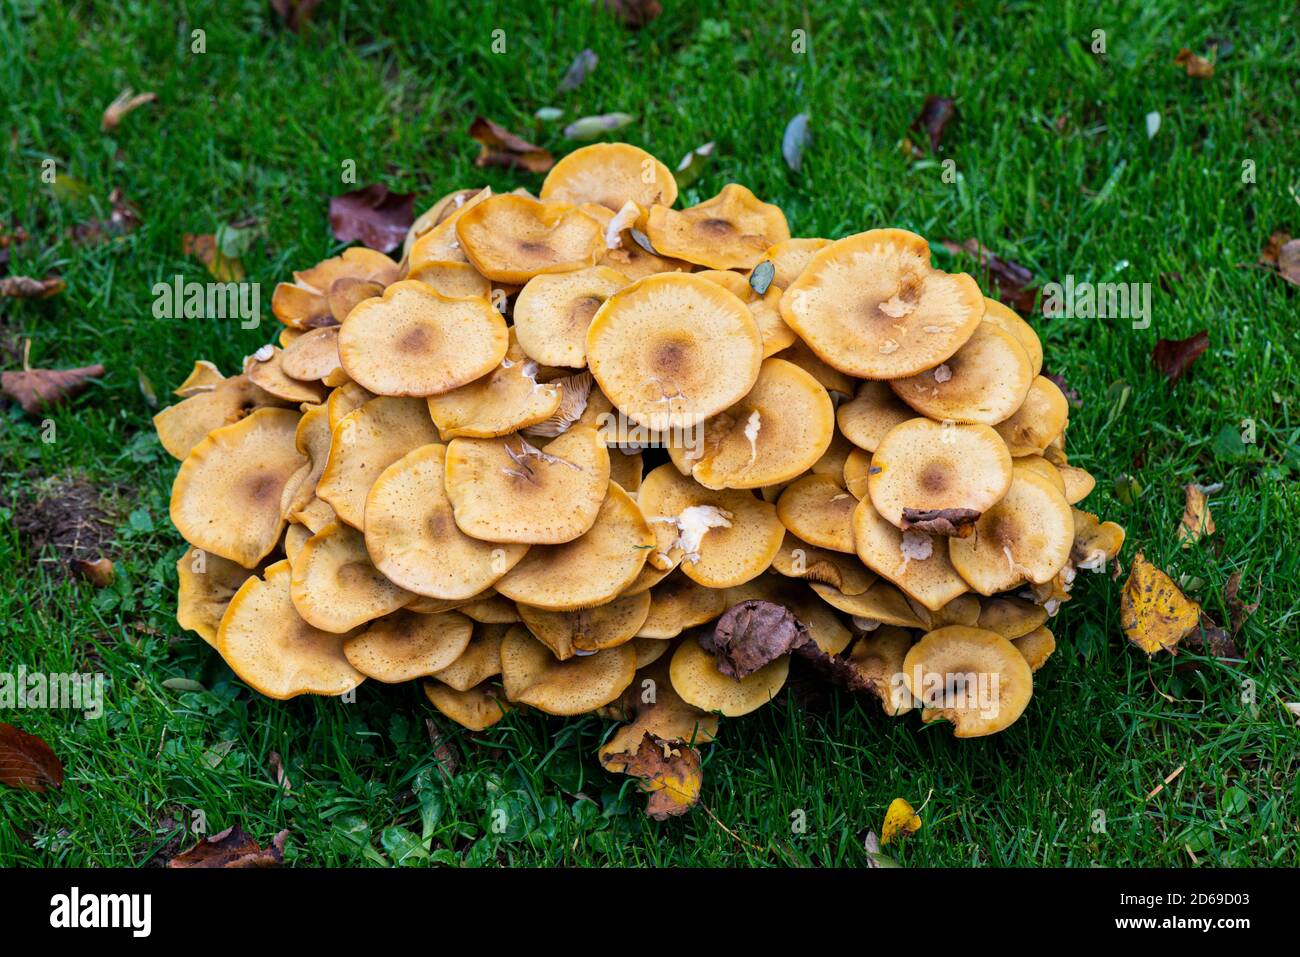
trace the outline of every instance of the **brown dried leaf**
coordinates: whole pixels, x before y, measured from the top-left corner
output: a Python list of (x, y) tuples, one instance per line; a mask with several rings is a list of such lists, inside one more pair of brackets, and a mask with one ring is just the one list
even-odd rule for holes
[(393, 193), (383, 184), (372, 184), (330, 199), (329, 218), (334, 237), (341, 242), (360, 241), (364, 246), (386, 253), (401, 245), (414, 219), (413, 207), (414, 195)]
[(731, 607), (719, 618), (713, 631), (703, 631), (699, 637), (700, 646), (716, 656), (718, 671), (739, 680), (757, 671), (772, 661), (812, 641), (809, 630), (785, 607), (771, 602), (750, 599)]
[(1242, 601), (1239, 596), (1241, 579), (1240, 571), (1232, 573), (1225, 587), (1224, 596), (1229, 609), (1231, 633), (1235, 637), (1240, 631), (1246, 620), (1250, 618), (1260, 607), (1262, 593), (1262, 586), (1257, 589), (1255, 600), (1248, 604)]
[(1258, 260), (1259, 264), (1277, 268), (1281, 249), (1293, 239), (1290, 234), (1284, 230), (1276, 230), (1271, 234), (1265, 247), (1261, 250)]
[(864, 678), (861, 671), (849, 660), (839, 655), (832, 655), (823, 650), (815, 641), (810, 641), (796, 648), (795, 653), (805, 660), (820, 677), (853, 693), (879, 695), (878, 690), (874, 684)]
[(975, 238), (969, 238), (962, 244), (948, 239), (943, 241), (943, 245), (954, 254), (964, 253), (974, 258), (987, 273), (988, 281), (999, 300), (1021, 313), (1031, 313), (1034, 309), (1037, 297), (1037, 289), (1029, 287), (1034, 277), (1029, 269), (1013, 261), (1004, 260), (992, 253)]
[(75, 558), (71, 560), (71, 566), (74, 572), (84, 578), (96, 587), (101, 588), (110, 586), (115, 578), (115, 567), (112, 561), (106, 558), (101, 557), (94, 559)]
[(294, 32), (301, 32), (302, 27), (307, 23), (315, 9), (319, 4), (321, 0), (271, 0), (271, 5), (280, 18), (286, 28)]
[(110, 238), (133, 231), (141, 222), (139, 214), (126, 199), (120, 188), (116, 188), (108, 195), (111, 208), (109, 218), (102, 220), (94, 220), (74, 225), (68, 229), (68, 236), (75, 245), (88, 246), (96, 245)]
[(1199, 79), (1211, 78), (1214, 72), (1214, 63), (1192, 52), (1186, 47), (1180, 49), (1174, 60), (1175, 64), (1183, 66), (1187, 75)]
[(101, 130), (105, 132), (114, 132), (124, 117), (138, 108), (157, 99), (156, 93), (150, 92), (134, 94), (130, 88), (126, 88), (114, 99), (104, 111), (101, 120)]
[(948, 537), (965, 538), (970, 536), (981, 514), (978, 510), (965, 508), (925, 509), (903, 508), (901, 530), (915, 530)]
[(459, 761), (446, 736), (438, 727), (432, 718), (426, 717), (425, 722), (428, 736), (435, 758), (440, 776), (445, 780), (449, 779), (455, 775), (459, 767)]
[(23, 731), (7, 723), (0, 723), (0, 782), (8, 786), (36, 792), (44, 792), (50, 787), (61, 788), (64, 778), (63, 766), (51, 748), (39, 737)]
[(214, 234), (198, 234), (184, 233), (182, 239), (182, 252), (199, 260), (213, 277), (220, 282), (240, 282), (245, 278), (246, 272), (241, 259), (223, 254)]
[(534, 173), (547, 172), (554, 164), (554, 158), (549, 152), (527, 141), (487, 118), (479, 116), (472, 122), (468, 134), (481, 145), (480, 155), (475, 159), (475, 167), (519, 168)]
[(1189, 484), (1184, 487), (1185, 495), (1185, 506), (1178, 532), (1178, 538), (1185, 549), (1205, 535), (1213, 534), (1215, 526), (1208, 503), (1208, 497), (1199, 485)]
[(274, 836), (271, 847), (263, 849), (237, 825), (216, 834), (202, 839), (192, 847), (168, 861), (167, 868), (250, 868), (277, 867), (283, 863), (283, 848), (289, 832), (285, 829)]
[(1166, 574), (1147, 561), (1142, 553), (1138, 551), (1121, 597), (1121, 626), (1127, 638), (1149, 655), (1165, 650), (1175, 654), (1179, 642), (1196, 628), (1201, 616), (1200, 604), (1187, 598)]
[(585, 48), (577, 55), (559, 84), (558, 90), (562, 93), (571, 91), (577, 88), (597, 66), (599, 59), (596, 53), (589, 48)]
[(621, 773), (641, 779), (641, 785), (648, 793), (646, 815), (658, 821), (685, 814), (698, 803), (701, 794), (703, 774), (699, 752), (681, 740), (666, 741), (647, 732), (643, 737), (635, 753), (627, 757)]
[(950, 122), (957, 118), (955, 102), (951, 98), (929, 94), (925, 100), (920, 112), (908, 128), (914, 131), (922, 131), (928, 136), (931, 154), (937, 152)]
[(1277, 262), (1277, 271), (1282, 278), (1294, 285), (1300, 286), (1300, 239), (1292, 239), (1283, 245), (1278, 255)]
[(89, 384), (90, 380), (101, 377), (106, 373), (102, 365), (96, 365), (67, 370), (45, 370), (41, 369), (5, 372), (0, 375), (0, 391), (19, 403), (26, 413), (36, 415), (46, 408), (58, 405), (80, 394)]
[(632, 29), (639, 29), (652, 21), (661, 15), (663, 9), (660, 0), (603, 0), (604, 9), (615, 16), (626, 26)]
[(1242, 660), (1244, 656), (1229, 633), (1215, 622), (1207, 615), (1202, 612), (1197, 627), (1183, 640), (1182, 647), (1195, 653), (1219, 659), (1229, 659)]
[(11, 276), (0, 279), (0, 297), (6, 297), (28, 299), (40, 299), (49, 298), (66, 290), (66, 282), (58, 276), (48, 276), (42, 279), (20, 276)]
[(1199, 356), (1207, 350), (1209, 343), (1208, 333), (1203, 330), (1185, 339), (1171, 340), (1159, 339), (1152, 353), (1153, 362), (1165, 375), (1171, 384), (1176, 383)]

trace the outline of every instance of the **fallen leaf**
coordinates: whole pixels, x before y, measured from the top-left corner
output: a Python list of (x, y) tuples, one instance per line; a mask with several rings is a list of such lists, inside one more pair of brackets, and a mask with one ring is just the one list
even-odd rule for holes
[(1300, 287), (1300, 239), (1292, 239), (1283, 245), (1278, 255), (1277, 262), (1277, 272), (1284, 280)]
[(719, 618), (713, 630), (702, 632), (699, 637), (700, 646), (716, 656), (718, 671), (739, 680), (757, 671), (772, 661), (812, 640), (807, 628), (785, 607), (771, 602), (750, 599), (733, 606)]
[(1150, 656), (1163, 649), (1175, 655), (1178, 643), (1198, 625), (1201, 613), (1199, 604), (1187, 598), (1168, 576), (1146, 560), (1142, 552), (1137, 552), (1121, 597), (1121, 626), (1127, 638)]
[(969, 238), (963, 244), (947, 239), (942, 244), (953, 254), (965, 253), (974, 258), (986, 272), (997, 298), (1021, 313), (1033, 312), (1037, 296), (1037, 289), (1030, 286), (1033, 280), (1032, 272), (1020, 264), (1000, 258), (992, 253), (975, 238)]
[(32, 369), (0, 373), (0, 391), (19, 403), (28, 414), (36, 415), (47, 408), (56, 406), (78, 395), (88, 387), (90, 380), (104, 376), (106, 369), (101, 364), (66, 370), (54, 370)]
[(680, 190), (684, 190), (696, 181), (702, 173), (715, 148), (715, 143), (711, 141), (685, 154), (674, 172), (674, 178)]
[(1208, 333), (1203, 330), (1185, 339), (1177, 340), (1160, 339), (1153, 350), (1152, 355), (1153, 362), (1165, 375), (1171, 384), (1176, 383), (1196, 359), (1207, 350), (1209, 343)]
[(577, 55), (559, 84), (558, 91), (562, 93), (569, 92), (577, 88), (597, 66), (599, 59), (596, 53), (587, 47)]
[(106, 558), (101, 557), (94, 559), (73, 558), (71, 562), (72, 570), (98, 588), (108, 587), (115, 580), (115, 567), (112, 561)]
[(551, 153), (525, 140), (496, 123), (479, 115), (472, 123), (468, 134), (481, 144), (480, 154), (475, 158), (475, 167), (488, 167), (517, 168), (536, 173), (547, 172), (555, 163)]
[(414, 194), (391, 193), (384, 184), (372, 184), (330, 199), (329, 218), (334, 237), (341, 242), (359, 241), (366, 247), (386, 253), (401, 245), (414, 219), (413, 206)]
[(1202, 79), (1211, 77), (1214, 72), (1214, 63), (1192, 52), (1186, 47), (1180, 49), (1174, 60), (1175, 64), (1183, 66), (1187, 76)]
[(603, 0), (604, 9), (615, 16), (626, 26), (632, 29), (639, 29), (660, 16), (663, 8), (660, 0)]
[(42, 279), (20, 276), (11, 276), (0, 279), (0, 297), (28, 299), (40, 299), (49, 298), (66, 290), (66, 282), (58, 276), (48, 276)]
[(156, 100), (157, 96), (152, 92), (134, 94), (130, 88), (126, 88), (114, 99), (104, 111), (101, 120), (101, 131), (110, 132), (116, 130), (122, 119), (128, 114), (140, 107)]
[(1185, 506), (1178, 532), (1178, 538), (1184, 548), (1189, 547), (1203, 536), (1213, 534), (1215, 527), (1205, 491), (1199, 485), (1189, 484), (1184, 486), (1185, 496)]
[(882, 848), (880, 839), (875, 832), (869, 831), (864, 839), (864, 849), (867, 854), (867, 865), (869, 869), (883, 869), (900, 867), (894, 860), (881, 852)]
[(1051, 373), (1044, 369), (1040, 374), (1044, 377), (1053, 382), (1060, 390), (1062, 394), (1070, 405), (1075, 408), (1082, 408), (1082, 402), (1078, 392), (1070, 387), (1064, 377), (1058, 374)]
[(168, 861), (167, 868), (252, 868), (275, 867), (283, 863), (283, 850), (289, 831), (284, 829), (275, 836), (269, 848), (263, 849), (237, 825), (216, 834), (202, 838), (192, 847)]
[(972, 534), (975, 524), (982, 515), (978, 510), (966, 508), (920, 509), (910, 508), (903, 508), (900, 527), (903, 531), (914, 530), (954, 538), (967, 538)]
[(1183, 640), (1182, 647), (1194, 653), (1219, 659), (1227, 659), (1242, 660), (1244, 656), (1229, 633), (1215, 622), (1207, 615), (1202, 612), (1196, 628)]
[(914, 131), (922, 131), (928, 136), (931, 153), (937, 153), (948, 126), (957, 116), (955, 101), (948, 97), (929, 95), (925, 100), (920, 112), (908, 128)]
[(1298, 728), (1300, 726), (1300, 702), (1288, 702), (1283, 705), (1296, 719)]
[(1258, 259), (1259, 264), (1268, 266), (1277, 269), (1279, 258), (1282, 248), (1293, 239), (1290, 234), (1283, 230), (1276, 230), (1271, 234), (1267, 243), (1260, 253)]
[(120, 188), (116, 188), (109, 194), (110, 213), (107, 219), (87, 221), (68, 228), (68, 236), (74, 244), (81, 246), (89, 246), (98, 244), (110, 238), (131, 232), (140, 224), (140, 215), (126, 199)]
[(240, 282), (245, 278), (246, 272), (241, 260), (237, 257), (231, 257), (223, 253), (214, 234), (198, 234), (184, 233), (182, 239), (182, 252), (199, 260), (211, 275), (220, 282)]
[(0, 783), (16, 788), (41, 793), (45, 792), (48, 787), (61, 788), (64, 778), (63, 766), (53, 751), (40, 737), (23, 731), (7, 723), (0, 723)]
[(922, 821), (908, 801), (900, 797), (892, 801), (887, 811), (881, 830), (881, 846), (887, 846), (896, 839), (901, 840), (918, 831), (922, 825)]
[(283, 761), (279, 753), (275, 751), (271, 751), (268, 756), (268, 764), (275, 777), (276, 782), (278, 786), (282, 787), (286, 794), (292, 793), (292, 785), (290, 780), (284, 767)]
[(749, 278), (749, 284), (752, 290), (760, 297), (766, 294), (774, 278), (775, 272), (775, 264), (770, 260), (764, 260), (754, 267)]
[(459, 762), (455, 752), (451, 747), (446, 737), (431, 718), (425, 718), (426, 729), (430, 743), (433, 748), (433, 755), (437, 763), (439, 773), (444, 780), (449, 779), (455, 775), (459, 766)]
[(315, 9), (319, 4), (321, 0), (271, 0), (271, 5), (280, 18), (285, 27), (294, 32), (300, 32), (310, 18)]
[(810, 138), (809, 125), (810, 119), (808, 113), (799, 113), (789, 121), (783, 133), (781, 147), (783, 158), (789, 169), (796, 173), (800, 172), (804, 152)]
[(604, 133), (618, 131), (628, 126), (636, 120), (636, 115), (620, 112), (581, 117), (564, 128), (564, 136), (569, 139), (581, 141), (590, 140)]
[(1234, 637), (1238, 634), (1244, 624), (1259, 608), (1262, 594), (1262, 586), (1257, 590), (1255, 602), (1247, 603), (1243, 602), (1239, 596), (1241, 579), (1241, 572), (1232, 572), (1225, 586), (1224, 595), (1229, 611), (1231, 632)]
[(625, 759), (622, 773), (640, 779), (642, 788), (648, 792), (646, 815), (658, 821), (685, 814), (698, 803), (702, 787), (703, 772), (699, 753), (682, 740), (667, 741), (646, 732), (636, 751)]

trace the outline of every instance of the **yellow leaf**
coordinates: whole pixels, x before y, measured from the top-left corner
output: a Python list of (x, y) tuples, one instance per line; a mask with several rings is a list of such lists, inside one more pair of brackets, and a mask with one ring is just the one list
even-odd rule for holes
[(205, 266), (210, 274), (220, 282), (241, 282), (246, 274), (240, 258), (224, 255), (213, 234), (193, 234), (185, 233), (182, 240), (182, 249), (185, 254), (194, 256)]
[(1121, 626), (1127, 638), (1151, 656), (1162, 649), (1174, 653), (1179, 642), (1197, 626), (1201, 610), (1199, 604), (1187, 598), (1164, 572), (1147, 562), (1143, 554), (1138, 552), (1121, 598)]
[(620, 757), (621, 772), (641, 779), (641, 786), (648, 794), (646, 814), (657, 821), (686, 813), (699, 801), (703, 775), (699, 753), (681, 740), (667, 741), (645, 731), (636, 750)]
[(893, 800), (886, 814), (882, 827), (881, 846), (889, 845), (897, 836), (900, 840), (919, 830), (923, 823), (908, 801), (901, 797)]
[(1190, 484), (1185, 486), (1185, 507), (1177, 537), (1185, 549), (1205, 535), (1214, 534), (1215, 527), (1205, 492), (1198, 485)]

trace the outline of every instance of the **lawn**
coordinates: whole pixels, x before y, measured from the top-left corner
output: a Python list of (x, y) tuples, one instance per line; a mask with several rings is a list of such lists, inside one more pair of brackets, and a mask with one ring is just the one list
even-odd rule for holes
[[(62, 275), (67, 290), (45, 301), (0, 300), (5, 369), (18, 368), (25, 339), (33, 368), (104, 364), (108, 374), (78, 399), (43, 418), (0, 410), (0, 671), (103, 672), (109, 681), (103, 718), (56, 710), (3, 711), (0, 718), (46, 739), (67, 768), (60, 792), (0, 791), (0, 864), (153, 866), (194, 840), (185, 829), (200, 818), (211, 833), (237, 823), (262, 843), (287, 828), (287, 858), (299, 866), (403, 863), (661, 865), (865, 865), (863, 839), (899, 795), (923, 808), (924, 828), (891, 854), (904, 866), (1300, 865), (1300, 731), (1282, 703), (1300, 700), (1300, 291), (1254, 263), (1274, 229), (1300, 233), (1300, 141), (1295, 124), (1300, 23), (1292, 6), (1237, 3), (728, 3), (665, 2), (665, 14), (638, 33), (584, 2), (449, 4), (398, 12), (390, 4), (325, 2), (300, 34), (285, 30), (266, 2), (59, 4), (9, 0), (0, 5), (0, 80), (5, 96), (0, 230), (30, 235), (9, 248), (11, 275)], [(561, 155), (566, 121), (618, 110), (637, 116), (619, 135), (670, 163), (707, 141), (717, 148), (680, 205), (702, 201), (733, 180), (786, 210), (794, 235), (834, 237), (889, 224), (925, 235), (941, 268), (978, 269), (941, 243), (977, 238), (1039, 279), (1150, 283), (1152, 320), (1033, 317), (1051, 370), (1079, 394), (1069, 434), (1071, 460), (1099, 477), (1087, 508), (1126, 525), (1125, 570), (1139, 548), (1225, 623), (1230, 575), (1262, 603), (1238, 636), (1245, 663), (1186, 655), (1146, 657), (1119, 630), (1120, 579), (1088, 574), (1054, 625), (1060, 650), (1040, 673), (1026, 718), (994, 738), (955, 741), (946, 726), (883, 717), (877, 704), (801, 679), (766, 709), (726, 725), (706, 756), (704, 809), (665, 824), (646, 820), (634, 784), (604, 773), (594, 757), (607, 723), (515, 715), (479, 735), (436, 721), (444, 736), (435, 747), (425, 723), (436, 716), (416, 686), (362, 685), (354, 705), (320, 698), (276, 703), (250, 693), (205, 644), (173, 621), (180, 539), (168, 523), (168, 490), (177, 466), (155, 443), (149, 388), (164, 405), (199, 355), (229, 370), (279, 330), (268, 309), (274, 283), (342, 248), (330, 235), (326, 208), (350, 159), (361, 183), (416, 193), (419, 209), (456, 187), (537, 188), (536, 174), (475, 167), (469, 121), (480, 114)], [(254, 221), (257, 235), (240, 259), (262, 291), (264, 323), (154, 318), (154, 283), (208, 277), (181, 237)], [(47, 502), (76, 488), (100, 502), (117, 583), (96, 591), (41, 542), (59, 522)], [(1210, 500), (1218, 531), (1186, 549), (1177, 540), (1185, 483), (1222, 483)], [(1208, 330), (1210, 349), (1172, 386), (1150, 360), (1154, 344)], [(71, 227), (107, 217), (114, 188), (139, 210), (139, 226), (102, 244), (74, 243)], [(928, 94), (954, 97), (959, 114), (934, 156), (911, 124)], [(158, 94), (112, 132), (100, 131), (102, 109), (126, 87)], [(797, 174), (781, 158), (782, 131), (796, 113), (809, 114), (811, 138)], [(585, 47), (599, 54), (598, 68), (573, 92), (556, 92), (570, 61)], [(1194, 78), (1173, 61), (1182, 46), (1216, 62), (1213, 77)], [(566, 113), (558, 123), (533, 118), (548, 105)]]

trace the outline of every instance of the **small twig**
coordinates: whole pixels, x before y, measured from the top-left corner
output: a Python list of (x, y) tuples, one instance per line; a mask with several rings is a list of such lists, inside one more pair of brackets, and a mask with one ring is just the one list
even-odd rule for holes
[(702, 802), (699, 806), (724, 832), (738, 842), (750, 848), (760, 852), (766, 852), (768, 849), (752, 843), (741, 837), (729, 828)]
[(1146, 797), (1147, 801), (1158, 795), (1164, 788), (1182, 773), (1185, 769), (1185, 765), (1181, 765), (1163, 779), (1162, 783), (1152, 790)]

